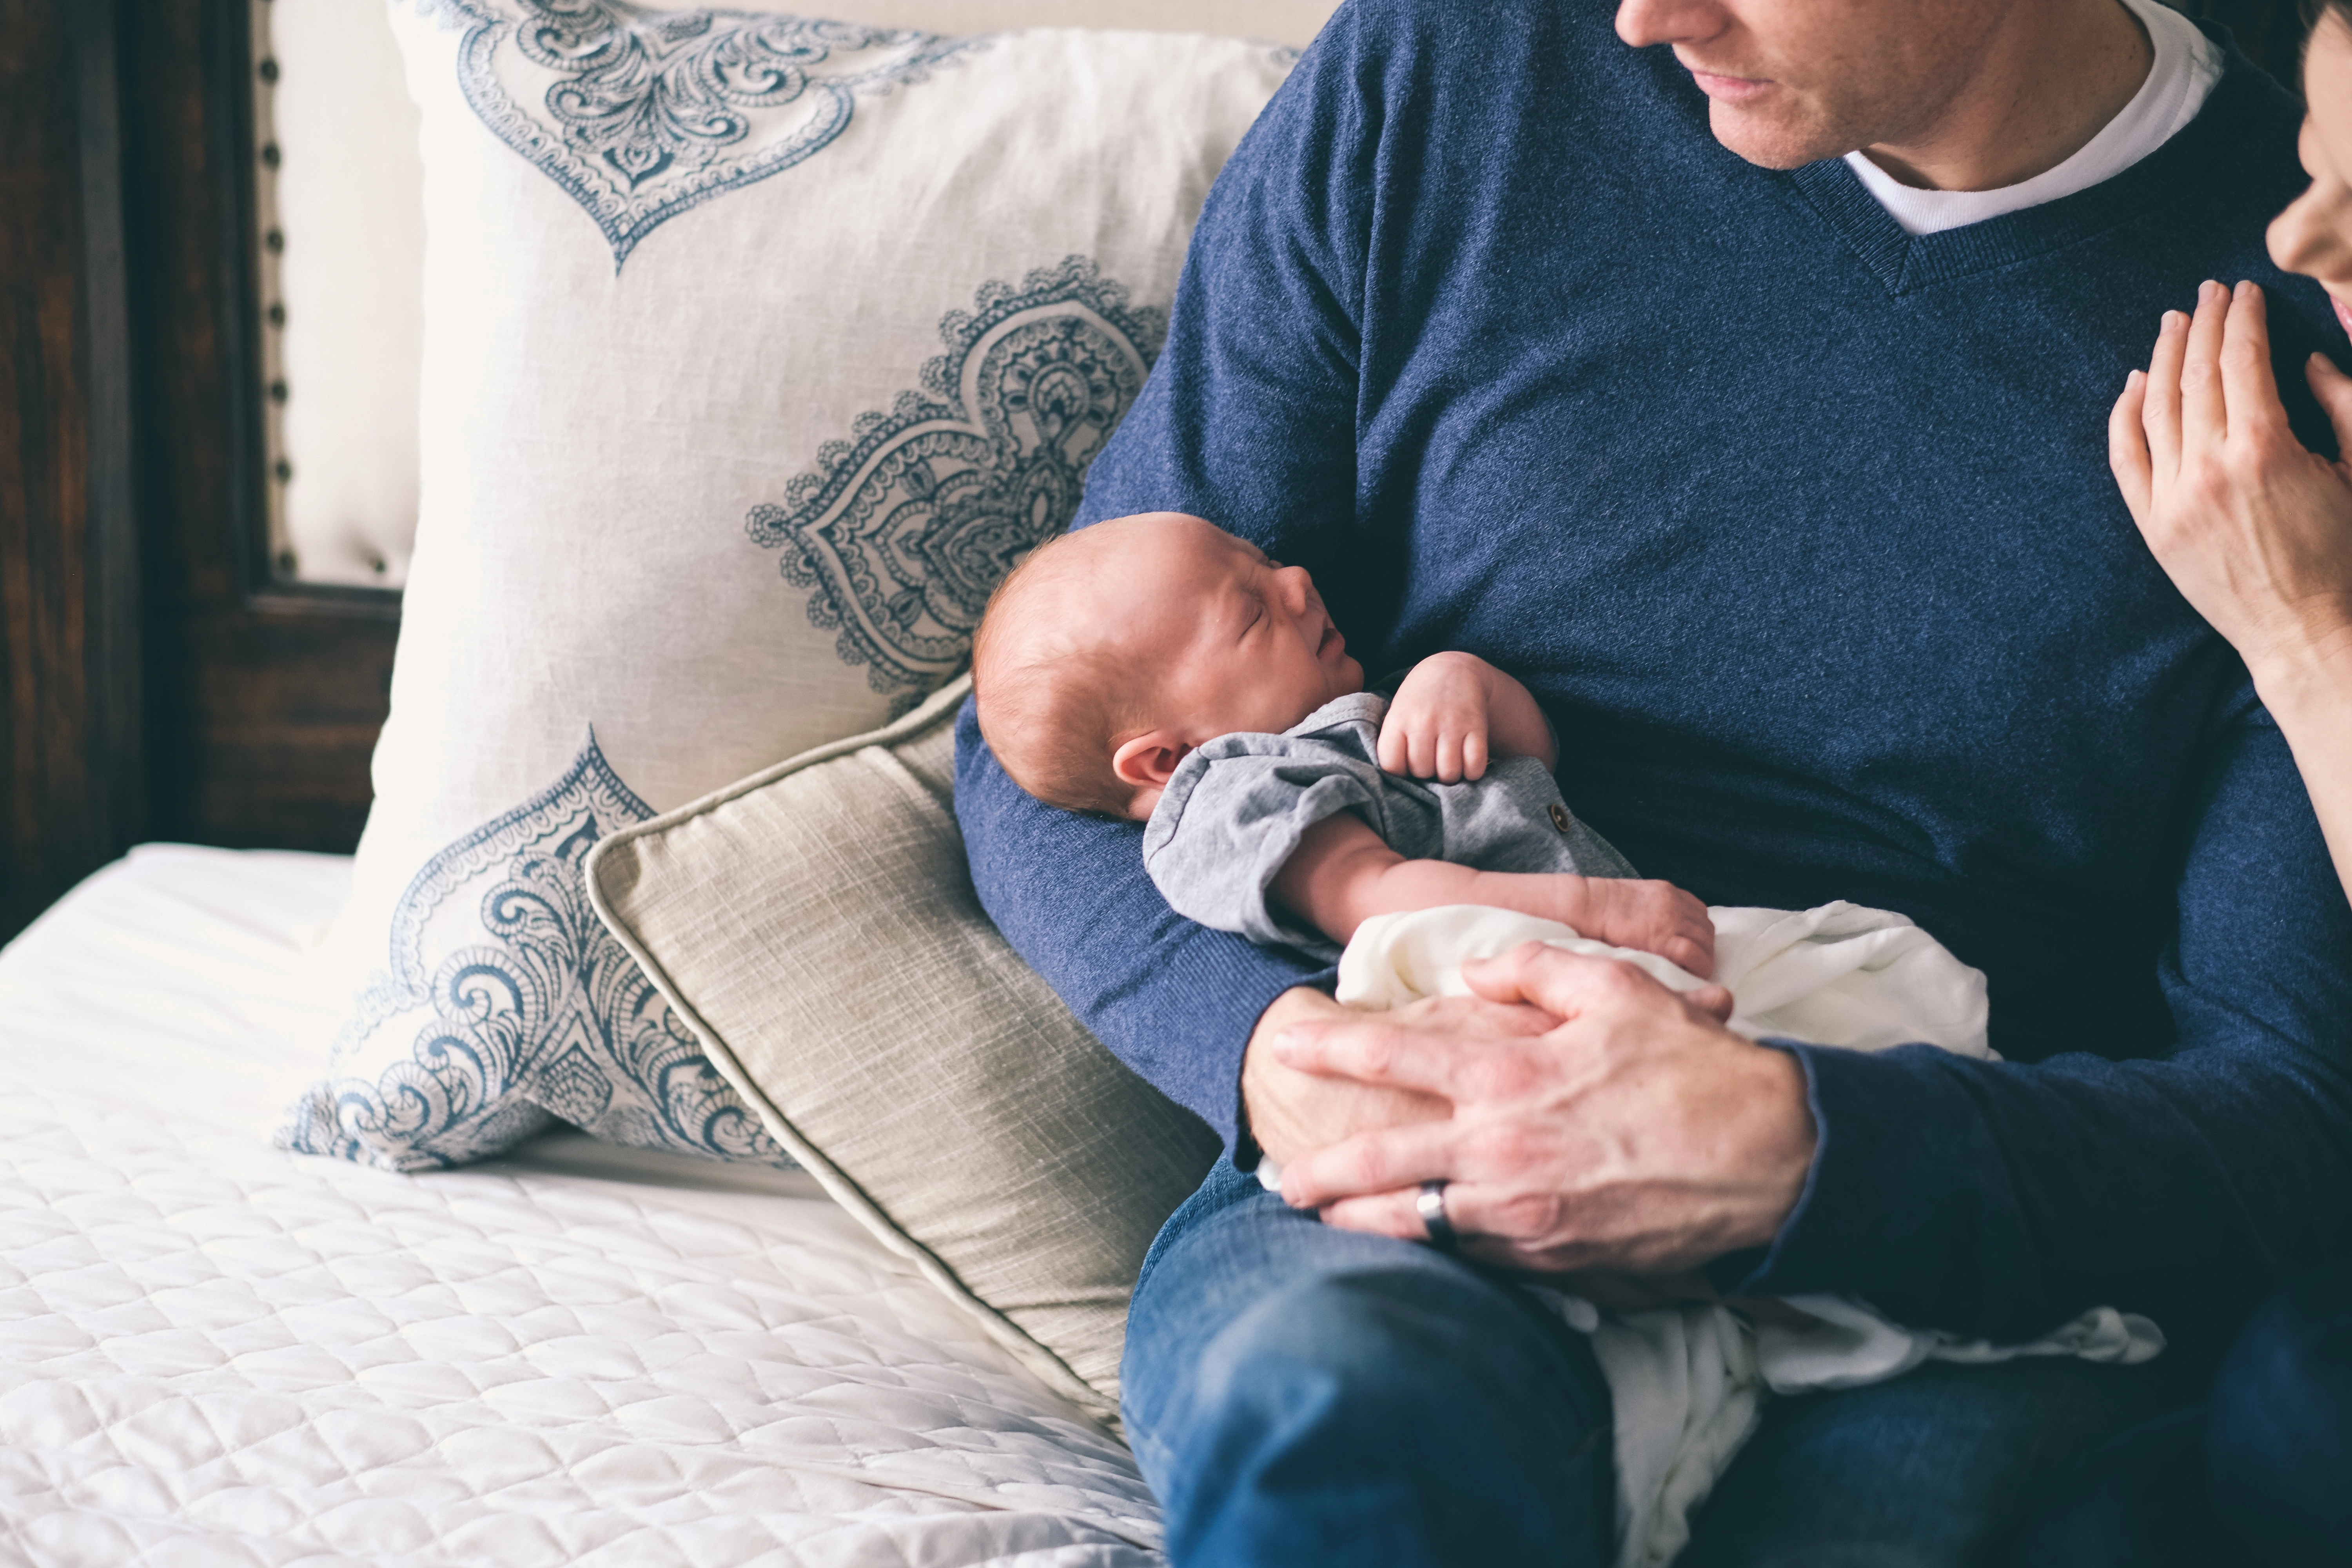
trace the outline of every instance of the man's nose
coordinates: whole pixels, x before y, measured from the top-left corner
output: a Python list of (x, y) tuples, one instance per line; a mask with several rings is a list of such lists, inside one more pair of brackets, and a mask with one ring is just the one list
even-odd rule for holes
[(1622, 41), (1633, 47), (1706, 39), (1721, 31), (1724, 23), (1719, 0), (1622, 0), (1616, 13), (1615, 29)]

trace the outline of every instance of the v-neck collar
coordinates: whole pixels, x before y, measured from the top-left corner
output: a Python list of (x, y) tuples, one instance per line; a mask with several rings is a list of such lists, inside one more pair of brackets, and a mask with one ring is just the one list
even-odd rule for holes
[(2227, 51), (2223, 74), (2196, 118), (2158, 150), (2106, 181), (2058, 199), (1958, 227), (1919, 236), (1910, 235), (1890, 216), (1841, 157), (1808, 164), (1780, 176), (1792, 184), (1801, 200), (1834, 231), (1894, 296), (2039, 258), (2142, 216), (2180, 196), (2213, 190), (2243, 154), (2243, 134), (2263, 96), (2277, 89), (2223, 33), (2219, 38)]

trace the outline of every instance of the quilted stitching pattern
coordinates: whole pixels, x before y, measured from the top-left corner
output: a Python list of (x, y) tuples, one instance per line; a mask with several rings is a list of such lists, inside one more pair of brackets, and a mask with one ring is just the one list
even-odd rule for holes
[(457, 1564), (934, 1565), (986, 1563), (1127, 1568), (1156, 1563), (1157, 1511), (1129, 1455), (1011, 1363), (914, 1273), (824, 1202), (712, 1194), (497, 1167), (406, 1176), (291, 1154), (9, 1074), (0, 1059), (0, 1561), (44, 1564), (320, 1564), (396, 1561)]

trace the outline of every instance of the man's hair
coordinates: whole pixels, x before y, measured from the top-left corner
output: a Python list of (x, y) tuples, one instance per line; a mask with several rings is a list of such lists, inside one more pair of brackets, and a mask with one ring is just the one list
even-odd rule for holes
[(972, 667), (975, 704), (982, 734), (1008, 774), (1035, 799), (1066, 809), (1125, 818), (1134, 792), (1112, 770), (1112, 754), (1121, 738), (1145, 729), (1139, 671), (1114, 643), (1078, 636), (1061, 608), (1069, 595), (1093, 591), (1090, 552), (1077, 533), (1059, 535), (1038, 548), (998, 585), (989, 600), (973, 640)]

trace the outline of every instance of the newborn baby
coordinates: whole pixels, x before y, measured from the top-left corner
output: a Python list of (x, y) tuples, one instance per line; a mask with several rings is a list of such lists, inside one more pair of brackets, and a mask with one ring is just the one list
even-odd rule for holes
[(1569, 811), (1551, 776), (1557, 751), (1549, 723), (1523, 684), (1467, 653), (1441, 653), (1414, 665), (1390, 700), (1370, 691), (1305, 570), (1277, 565), (1254, 546), (1196, 517), (1160, 512), (1106, 521), (1044, 544), (996, 591), (973, 643), (978, 723), (1000, 763), (1021, 787), (1051, 805), (1146, 822), (1145, 865), (1174, 910), (1201, 923), (1334, 959), (1367, 918), (1454, 904), (1507, 909), (1568, 926), (1591, 939), (1655, 954), (1701, 977), (1711, 972), (1715, 931), (1700, 901), (1664, 882), (1634, 879), (1631, 866)]

